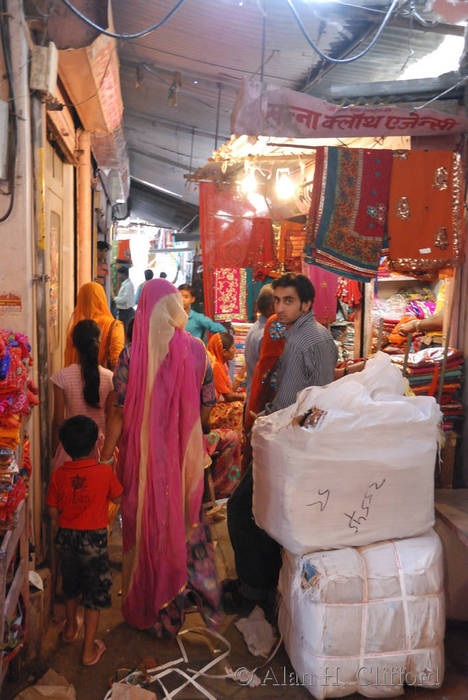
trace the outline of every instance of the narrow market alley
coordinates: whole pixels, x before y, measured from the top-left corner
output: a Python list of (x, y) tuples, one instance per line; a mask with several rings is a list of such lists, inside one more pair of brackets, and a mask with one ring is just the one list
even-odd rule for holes
[(0, 699), (5, 700), (315, 699), (404, 697), (410, 700), (468, 700), (468, 0), (0, 0), (0, 611)]

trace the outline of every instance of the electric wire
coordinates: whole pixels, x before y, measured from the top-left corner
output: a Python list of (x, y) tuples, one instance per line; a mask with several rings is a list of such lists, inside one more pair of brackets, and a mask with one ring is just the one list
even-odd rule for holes
[(300, 29), (306, 40), (313, 50), (323, 59), (332, 63), (341, 64), (353, 62), (361, 58), (371, 50), (380, 37), (394, 10), (398, 4), (399, 0), (392, 0), (383, 20), (374, 37), (366, 48), (354, 56), (341, 59), (332, 57), (325, 54), (317, 45), (310, 36), (300, 17), (292, 0), (286, 0)]
[(8, 207), (6, 211), (0, 218), (0, 223), (5, 222), (9, 217), (13, 209), (15, 199), (16, 165), (18, 138), (18, 126), (17, 122), (18, 118), (17, 113), (13, 77), (9, 47), (9, 43), (6, 36), (5, 25), (7, 13), (6, 11), (5, 0), (2, 0), (2, 16), (0, 19), (0, 29), (2, 49), (6, 68), (11, 99), (13, 122), (13, 149), (15, 161), (13, 167), (13, 171), (11, 183), (10, 199)]
[(70, 0), (61, 0), (65, 5), (69, 9), (78, 17), (83, 21), (104, 35), (112, 38), (126, 40), (138, 39), (151, 33), (164, 25), (182, 4), (185, 0), (178, 0), (171, 10), (166, 15), (163, 19), (148, 28), (132, 34), (128, 33), (117, 33), (109, 31), (97, 24), (92, 20), (87, 17), (70, 2)]

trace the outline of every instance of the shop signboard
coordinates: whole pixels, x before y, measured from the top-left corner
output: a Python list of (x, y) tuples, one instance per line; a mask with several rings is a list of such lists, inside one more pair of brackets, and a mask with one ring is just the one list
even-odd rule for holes
[(258, 81), (244, 80), (238, 95), (232, 114), (231, 133), (238, 135), (258, 135), (299, 138), (324, 138), (402, 135), (427, 135), (436, 136), (447, 135), (468, 130), (468, 117), (426, 108), (418, 110), (389, 107), (341, 107), (312, 96), (282, 87)]

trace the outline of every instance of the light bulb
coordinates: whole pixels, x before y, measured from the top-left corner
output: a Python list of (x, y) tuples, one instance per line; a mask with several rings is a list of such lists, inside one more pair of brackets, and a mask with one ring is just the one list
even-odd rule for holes
[(244, 194), (249, 194), (255, 192), (257, 187), (257, 183), (254, 172), (253, 170), (250, 170), (239, 184), (240, 184), (241, 189)]
[(292, 198), (294, 195), (295, 188), (293, 183), (289, 175), (289, 169), (287, 168), (285, 169), (278, 169), (276, 175), (276, 192), (279, 199), (284, 199), (284, 200)]

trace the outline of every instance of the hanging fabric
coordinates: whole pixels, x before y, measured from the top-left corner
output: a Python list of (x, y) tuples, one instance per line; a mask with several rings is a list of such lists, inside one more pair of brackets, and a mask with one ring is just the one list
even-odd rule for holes
[(367, 281), (376, 275), (381, 254), (386, 220), (392, 161), (392, 150), (376, 150), (352, 149), (341, 147), (322, 147), (317, 149), (313, 189), (304, 251), (306, 262), (312, 262), (331, 271), (340, 273), (360, 281)]
[(210, 182), (201, 182), (200, 187), (200, 227), (203, 265), (205, 308), (205, 313), (210, 315), (214, 312), (213, 283), (213, 276), (215, 268), (252, 268), (255, 277), (257, 269), (261, 271), (260, 278), (265, 277), (276, 264), (273, 248), (273, 237), (271, 220), (264, 217), (257, 217), (255, 209), (247, 198), (239, 194), (236, 185), (220, 185)]
[(302, 255), (305, 242), (305, 233), (303, 224), (285, 220), (281, 222), (281, 243), (280, 247), (283, 263), (287, 271), (296, 272), (301, 273)]
[(246, 270), (241, 268), (216, 268), (214, 272), (214, 319), (218, 321), (228, 320), (231, 321), (247, 321), (247, 277)]
[(390, 192), (388, 220), (389, 246), (389, 265), (392, 270), (403, 273), (415, 275), (449, 266), (454, 266), (461, 261), (463, 253), (463, 194), (464, 190), (460, 155), (449, 151), (405, 151), (394, 151)]
[(325, 325), (329, 325), (336, 320), (338, 277), (337, 275), (314, 265), (302, 262), (302, 273), (310, 279), (315, 289), (315, 296), (313, 306), (313, 310), (317, 321)]

